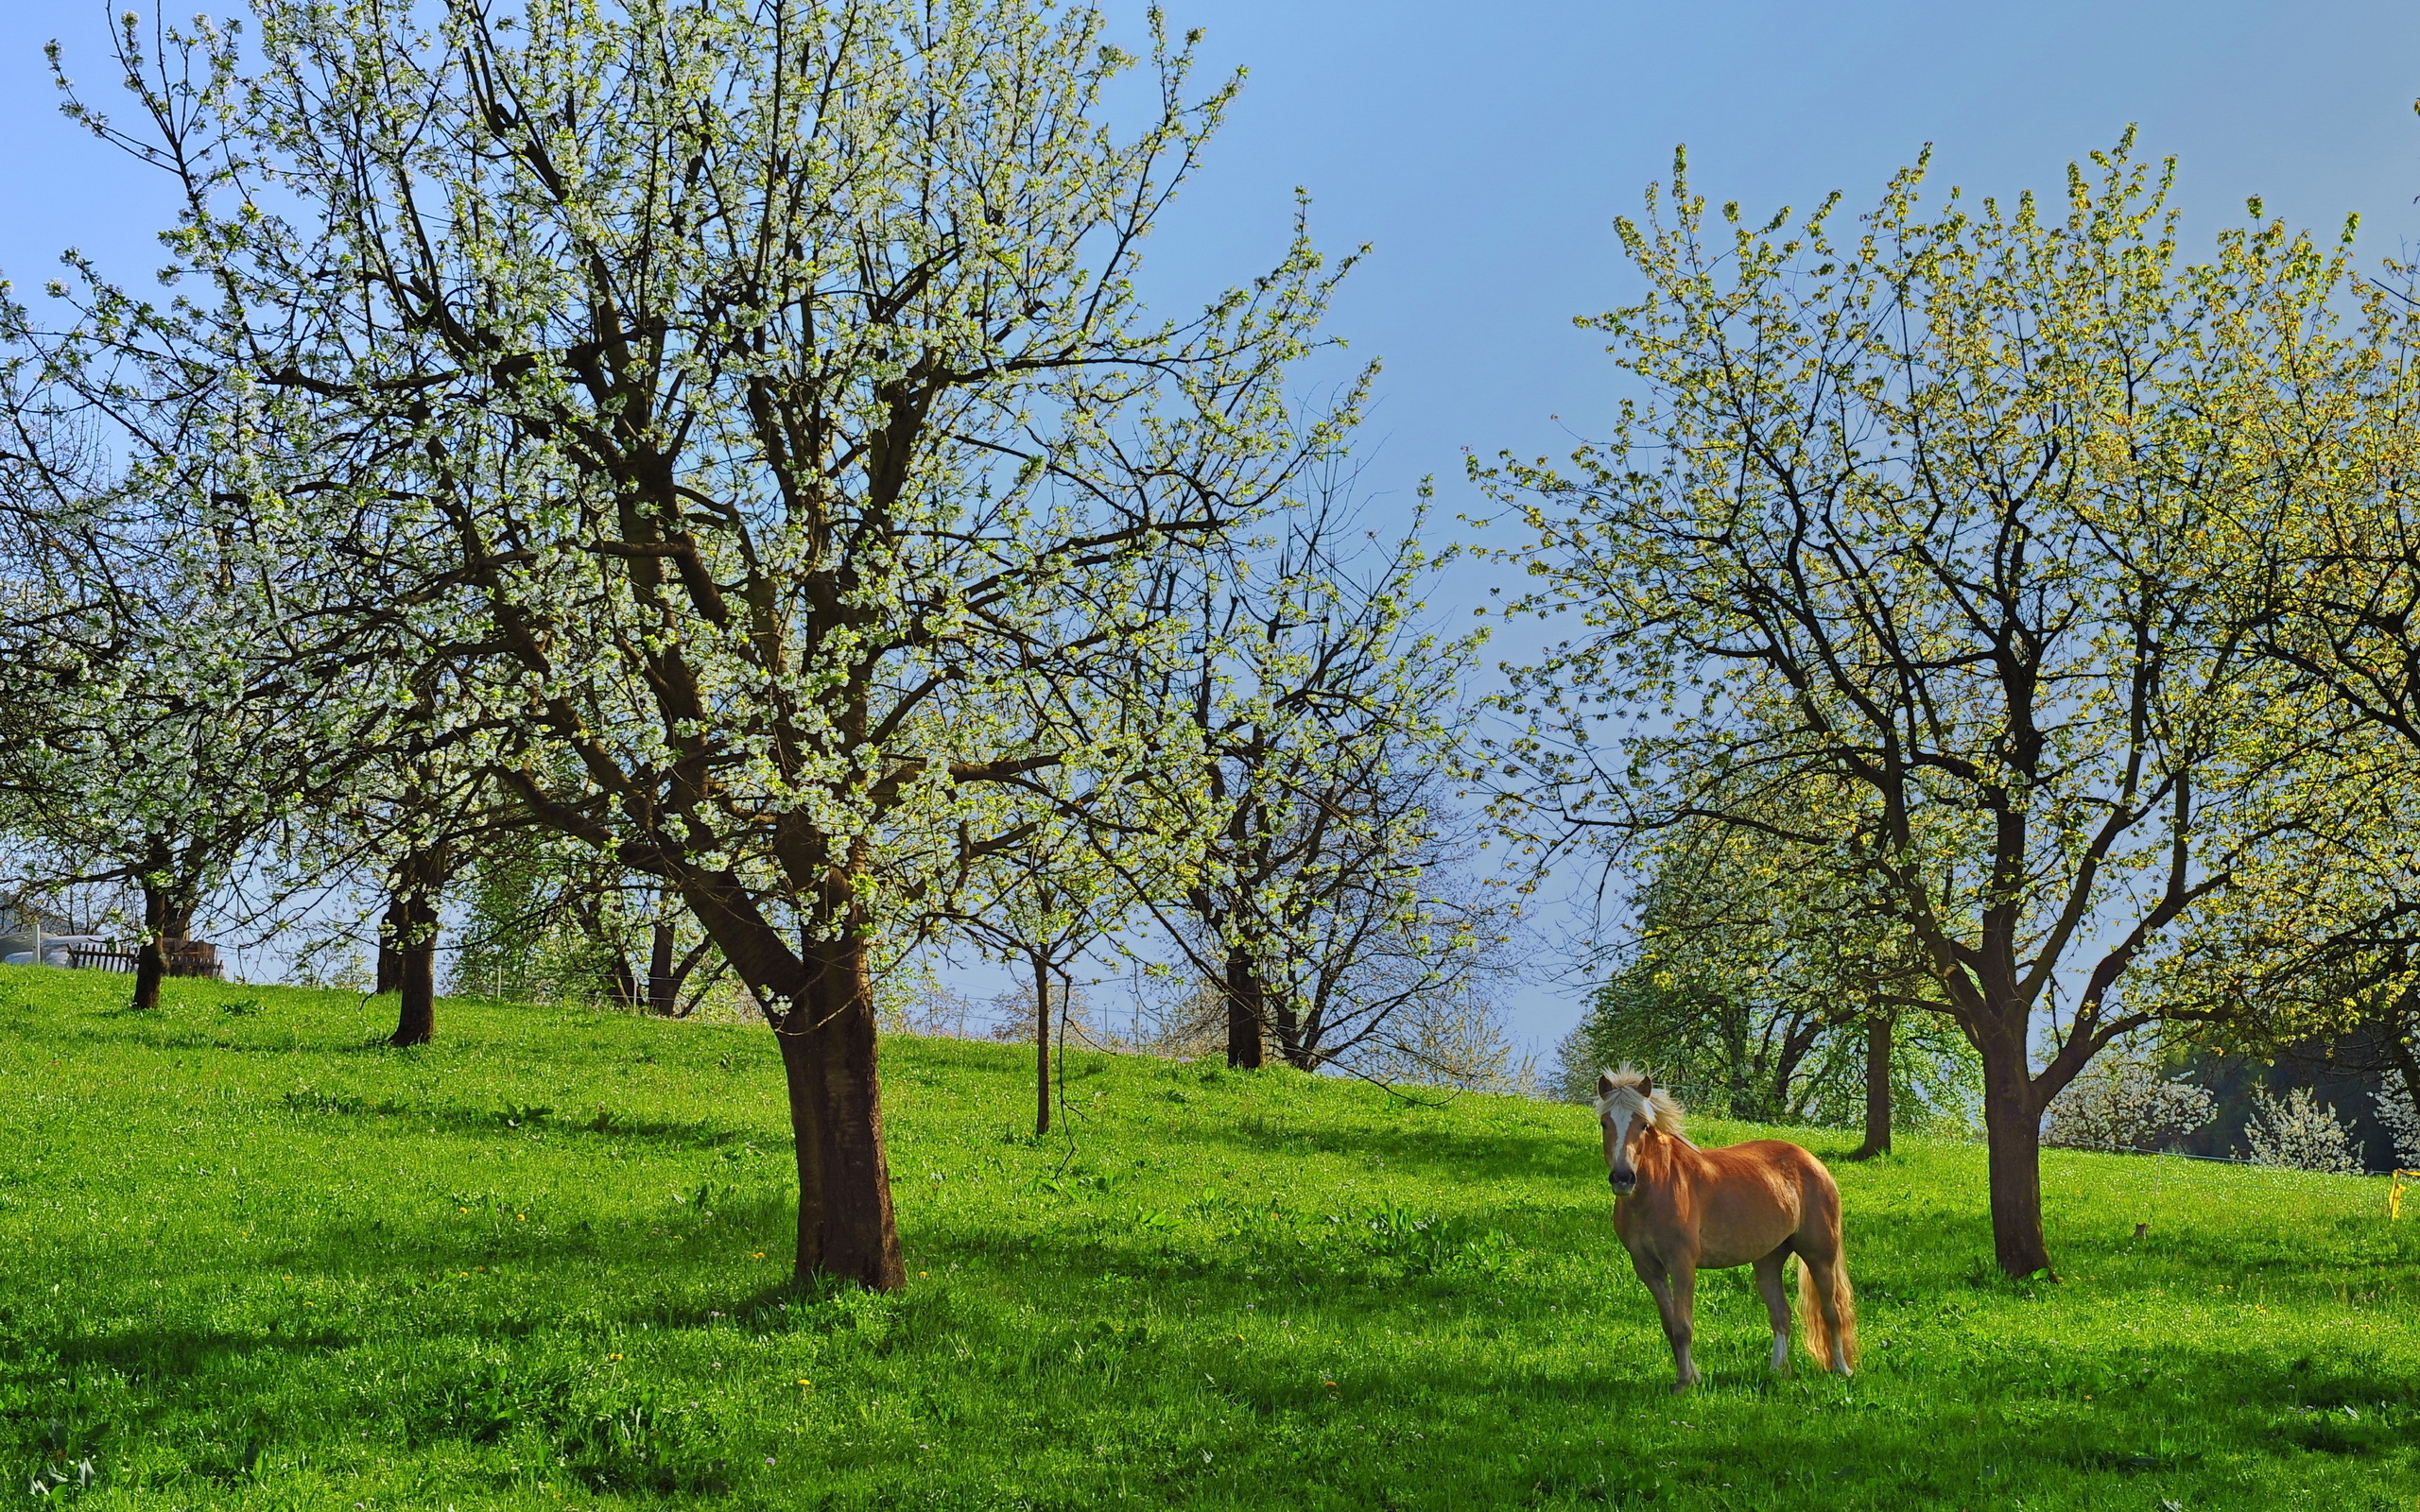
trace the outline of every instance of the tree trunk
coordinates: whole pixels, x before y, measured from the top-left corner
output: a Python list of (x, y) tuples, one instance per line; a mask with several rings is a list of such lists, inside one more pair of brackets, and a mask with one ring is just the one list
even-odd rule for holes
[(142, 885), (144, 906), (144, 936), (138, 949), (131, 1007), (137, 1011), (150, 1011), (159, 1007), (162, 980), (165, 973), (165, 954), (163, 946), (172, 911), (166, 893), (147, 882)]
[(1037, 1095), (1035, 1134), (1038, 1140), (1046, 1135), (1049, 1129), (1051, 1108), (1050, 1083), (1050, 1002), (1047, 961), (1036, 953), (1030, 958), (1034, 974), (1036, 1016), (1036, 1086)]
[(381, 995), (401, 990), (403, 976), (403, 957), (397, 944), (408, 928), (409, 913), (406, 900), (399, 891), (391, 896), (379, 931), (373, 993)]
[(1225, 991), (1228, 1021), (1227, 1059), (1231, 1068), (1258, 1069), (1265, 1063), (1264, 1032), (1265, 994), (1256, 965), (1249, 952), (1231, 946), (1227, 952)]
[(389, 927), (382, 932), (382, 945), (389, 939), (396, 958), (396, 990), (399, 995), (398, 1022), (389, 1043), (401, 1048), (431, 1042), (434, 1033), (434, 964), (440, 896), (446, 869), (443, 855), (431, 850), (408, 854), (399, 868), (388, 916)]
[(400, 967), (398, 986), (399, 1008), (397, 1026), (389, 1042), (398, 1048), (430, 1043), (434, 1033), (434, 968), (435, 945), (433, 929), (415, 941), (409, 941), (399, 948)]
[(1868, 1019), (1865, 1061), (1866, 1094), (1864, 1138), (1860, 1146), (1849, 1159), (1866, 1160), (1889, 1153), (1892, 1145), (1892, 1065), (1893, 1019), (1878, 1014)]
[(891, 1201), (881, 1118), (876, 1057), (876, 1025), (863, 941), (852, 936), (812, 946), (805, 963), (805, 981), (776, 1036), (785, 1069), (796, 1147), (800, 1199), (795, 1272), (802, 1278), (821, 1272), (881, 1290), (898, 1290), (905, 1281)]
[(608, 948), (604, 954), (607, 964), (606, 984), (614, 1006), (619, 1009), (634, 1011), (647, 1002), (638, 978), (632, 971), (627, 959), (618, 949)]
[(2004, 1272), (2016, 1278), (2049, 1269), (2041, 1214), (2039, 1108), (2027, 1060), (2022, 1016), (2014, 1027), (1975, 1036), (1983, 1065), (1983, 1109), (1986, 1126), (1989, 1195), (1996, 1261)]
[(677, 1017), (679, 983), (674, 973), (675, 926), (668, 920), (659, 919), (651, 925), (647, 1003), (653, 1012), (664, 1017)]

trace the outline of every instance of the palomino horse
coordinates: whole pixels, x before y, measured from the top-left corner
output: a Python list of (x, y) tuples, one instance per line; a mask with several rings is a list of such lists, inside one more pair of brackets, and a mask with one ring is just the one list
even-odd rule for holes
[(1653, 1295), (1676, 1361), (1676, 1394), (1696, 1383), (1700, 1375), (1691, 1359), (1695, 1275), (1698, 1270), (1753, 1264), (1773, 1332), (1772, 1367), (1788, 1374), (1790, 1311), (1782, 1269), (1791, 1254), (1801, 1261), (1800, 1303), (1807, 1351), (1845, 1378), (1858, 1361), (1855, 1302), (1843, 1258), (1839, 1190), (1825, 1167), (1805, 1148), (1782, 1141), (1756, 1141), (1703, 1150), (1683, 1136), (1682, 1108), (1646, 1075), (1625, 1066), (1619, 1073), (1600, 1073), (1595, 1099), (1616, 1205), (1615, 1225), (1639, 1277)]

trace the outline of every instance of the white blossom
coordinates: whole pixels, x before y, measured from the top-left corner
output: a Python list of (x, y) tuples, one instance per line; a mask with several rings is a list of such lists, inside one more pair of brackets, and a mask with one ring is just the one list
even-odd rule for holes
[(2260, 1090), (2254, 1093), (2255, 1114), (2246, 1130), (2251, 1160), (2261, 1165), (2344, 1174), (2360, 1174), (2364, 1167), (2353, 1143), (2350, 1121), (2339, 1121), (2330, 1106), (2318, 1102), (2308, 1089), (2295, 1088), (2282, 1101)]
[(2113, 1045), (2087, 1066), (2048, 1105), (2044, 1131), (2045, 1143), (2081, 1149), (2158, 1151), (2209, 1123), (2216, 1110), (2212, 1093), (2180, 1077), (2163, 1077), (2148, 1049)]

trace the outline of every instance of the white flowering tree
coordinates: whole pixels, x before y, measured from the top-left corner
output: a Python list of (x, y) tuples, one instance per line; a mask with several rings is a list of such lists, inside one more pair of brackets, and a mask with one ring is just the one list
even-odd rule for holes
[(1112, 127), (1103, 94), (1136, 66), (1092, 10), (1030, 0), (255, 0), (252, 51), (206, 27), (154, 57), (132, 24), (120, 40), (147, 134), (121, 136), (186, 187), (173, 268), (206, 291), (156, 309), (90, 279), (92, 320), (46, 348), (55, 369), (97, 396), (112, 365), (206, 391), (245, 478), (211, 495), (229, 528), (316, 563), (348, 596), (320, 605), (300, 659), (446, 670), (464, 691), (431, 738), (476, 759), (534, 819), (672, 887), (765, 1010), (786, 1071), (801, 1193), (797, 1265), (890, 1288), (902, 1280), (881, 1130), (872, 962), (1004, 837), (995, 790), (1054, 769), (1098, 775), (1184, 763), (1193, 726), (1136, 696), (1132, 670), (1165, 637), (1140, 587), (1274, 505), (1339, 429), (1284, 397), (1337, 275), (1300, 235), (1272, 271), (1184, 319), (1148, 313), (1132, 284), (1141, 249), (1227, 106), (1233, 86), (1190, 92), (1188, 45), (1153, 35), (1132, 129)]
[[(78, 419), (78, 394), (46, 381), (40, 361), (22, 348), (0, 356), (0, 833), (9, 836), (15, 884), (40, 890), (82, 883), (123, 884), (141, 912), (118, 924), (137, 944), (132, 1005), (155, 1008), (171, 950), (188, 939), (196, 915), (249, 858), (259, 859), (298, 806), (339, 780), (343, 757), (381, 718), (299, 684), (261, 654), (278, 579), (244, 570), (245, 550), (201, 528), (182, 505), (226, 478), (211, 457), (182, 455), (193, 414), (173, 397), (150, 406), (156, 424), (110, 433)], [(0, 291), (0, 325), (24, 331), (26, 312)]]
[(2363, 1168), (2353, 1141), (2353, 1130), (2349, 1121), (2339, 1119), (2331, 1107), (2317, 1100), (2308, 1088), (2294, 1088), (2281, 1100), (2264, 1090), (2254, 1091), (2254, 1113), (2245, 1129), (2250, 1158), (2256, 1164), (2341, 1174), (2360, 1174)]
[(2210, 1123), (2217, 1113), (2214, 1094), (2179, 1076), (2163, 1075), (2157, 1059), (2147, 1048), (2118, 1044), (2105, 1050), (2048, 1103), (2043, 1138), (2049, 1144), (2091, 1150), (2157, 1152)]
[(2395, 1162), (2401, 1167), (2420, 1167), (2420, 1108), (2408, 1087), (2397, 1081), (2389, 1081), (2381, 1084), (2375, 1099), (2377, 1114), (2394, 1143)]

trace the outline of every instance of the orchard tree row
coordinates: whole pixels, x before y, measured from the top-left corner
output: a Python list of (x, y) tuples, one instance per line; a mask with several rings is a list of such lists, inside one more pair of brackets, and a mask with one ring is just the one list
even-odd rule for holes
[[(626, 965), (625, 995), (664, 1006), (707, 953), (759, 1005), (783, 1054), (802, 1196), (796, 1264), (886, 1287), (900, 1281), (877, 1079), (877, 979), (915, 945), (950, 933), (1032, 966), (1046, 1089), (1051, 974), (1105, 926), (1142, 909), (1224, 993), (1231, 1060), (1323, 1066), (1382, 1035), (1392, 1009), (1465, 993), (1501, 935), (1500, 909), (1450, 880), (1458, 845), (1441, 772), (1470, 639), (1441, 643), (1423, 627), (1418, 523), (1382, 544), (1336, 489), (1369, 375), (1311, 404), (1294, 391), (1342, 268), (1298, 234), (1275, 266), (1177, 318), (1145, 309), (1134, 289), (1141, 250), (1235, 93), (1192, 82), (1191, 43), (1152, 26), (1145, 58), (1111, 43), (1098, 14), (1041, 4), (263, 4), (249, 26), (123, 24), (114, 60), (131, 126), (70, 91), (74, 116), (172, 178), (182, 203), (155, 294), (77, 260), (41, 301), (7, 305), (7, 828), (55, 881), (123, 879), (142, 896), (137, 1006), (156, 1003), (164, 949), (241, 864), (285, 896), (366, 870), (385, 891), (380, 984), (400, 990), (399, 1044), (434, 1034), (434, 942), (446, 888), (463, 875), (573, 878), (529, 904), (577, 909), (638, 890), (655, 924), (645, 983)], [(1111, 125), (1105, 92), (1137, 75), (1151, 109)]]
[[(2112, 1041), (2152, 1025), (2247, 1042), (2410, 1019), (2420, 516), (2408, 500), (2416, 318), (2400, 284), (2260, 215), (2193, 262), (2132, 142), (2071, 173), (2063, 200), (1925, 204), (1911, 168), (1866, 216), (1711, 214), (1683, 171), (1620, 235), (1643, 294), (1596, 320), (1626, 386), (1604, 438), (1569, 457), (1474, 469), (1531, 588), (1504, 610), (1574, 628), (1495, 682), (1492, 724), (1470, 718), (1479, 639), (1435, 629), (1427, 510), (1370, 531), (1351, 500), (1352, 441), (1376, 369), (1319, 388), (1322, 316), (1348, 267), (1297, 232), (1278, 261), (1195, 310), (1145, 306), (1141, 254), (1236, 97), (1153, 13), (1138, 55), (1092, 10), (1036, 0), (252, 0), (248, 24), (123, 22), (115, 112), (69, 90), (69, 113), (168, 178), (181, 203), (153, 290), (75, 256), (48, 290), (0, 303), (0, 828), (45, 881), (120, 881), (141, 895), (139, 1004), (155, 1002), (164, 950), (241, 867), (256, 898), (372, 878), (400, 1043), (436, 1033), (434, 954), (449, 888), (481, 888), (488, 917), (605, 937), (644, 920), (645, 970), (612, 952), (617, 996), (670, 1012), (726, 971), (775, 1035), (797, 1145), (800, 1270), (899, 1284), (876, 1068), (884, 987), (918, 947), (956, 940), (1016, 964), (1034, 987), (1039, 1123), (1046, 1123), (1050, 1010), (1103, 934), (1147, 924), (1219, 1005), (1230, 1061), (1321, 1067), (1406, 1052), (1401, 1026), (1474, 997), (1503, 960), (1508, 910), (1473, 879), (1457, 799), (1477, 789), (1532, 864), (1601, 863), (1660, 961), (1632, 985), (1641, 1047), (1667, 1057), (1737, 1033), (1670, 983), (1752, 974), (1792, 1006), (1774, 1056), (1860, 1054), (1887, 1137), (1892, 1063), (1979, 1068), (2000, 1263), (2044, 1269), (2037, 1143), (2045, 1104)], [(1737, 1097), (1788, 1117), (1789, 1073), (1740, 1073)]]

